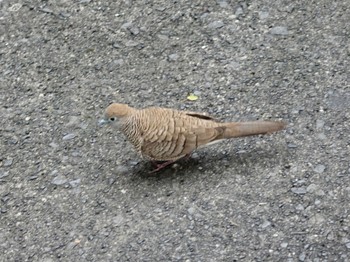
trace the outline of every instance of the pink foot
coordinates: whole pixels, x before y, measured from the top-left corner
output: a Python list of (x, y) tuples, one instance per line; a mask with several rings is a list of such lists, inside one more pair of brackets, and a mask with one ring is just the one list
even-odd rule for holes
[[(177, 160), (172, 160), (164, 162), (160, 164), (155, 161), (151, 161), (151, 162), (155, 167), (156, 168), (149, 173), (150, 174), (155, 173), (161, 170), (175, 162), (179, 160), (179, 159)], [(180, 159), (185, 159), (186, 162), (189, 158), (190, 159), (191, 154), (188, 154), (186, 155), (182, 158)]]
[(188, 161), (191, 157), (191, 153), (187, 154), (182, 158), (186, 161)]
[(150, 174), (155, 173), (161, 170), (175, 162), (174, 160), (169, 160), (171, 161), (167, 161), (163, 163), (159, 164), (154, 161), (152, 161), (152, 164), (156, 166), (156, 169), (155, 169), (148, 173)]

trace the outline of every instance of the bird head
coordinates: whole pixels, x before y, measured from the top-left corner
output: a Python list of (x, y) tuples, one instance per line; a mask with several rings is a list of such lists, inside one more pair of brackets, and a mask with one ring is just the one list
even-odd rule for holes
[(129, 115), (133, 109), (127, 105), (125, 104), (113, 103), (107, 107), (105, 111), (104, 118), (99, 121), (99, 125), (116, 122), (117, 123), (123, 118)]

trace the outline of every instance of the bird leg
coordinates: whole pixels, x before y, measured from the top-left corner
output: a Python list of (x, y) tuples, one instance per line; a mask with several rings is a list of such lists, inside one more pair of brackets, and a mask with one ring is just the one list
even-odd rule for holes
[(191, 157), (191, 153), (187, 154), (182, 158), (186, 161), (188, 161)]
[[(156, 162), (158, 161), (151, 161), (151, 162), (155, 167), (155, 169), (150, 172), (150, 174), (155, 173), (174, 163), (179, 160), (179, 159), (175, 160), (170, 160), (165, 162), (159, 163)], [(191, 154), (186, 154), (185, 156), (180, 159), (184, 159), (185, 159), (186, 162), (189, 158), (190, 158)]]
[(167, 161), (162, 163), (158, 163), (155, 161), (151, 161), (151, 163), (157, 168), (148, 173), (150, 174), (155, 173), (163, 169), (169, 165), (170, 165), (176, 161), (174, 160), (169, 160), (171, 161)]

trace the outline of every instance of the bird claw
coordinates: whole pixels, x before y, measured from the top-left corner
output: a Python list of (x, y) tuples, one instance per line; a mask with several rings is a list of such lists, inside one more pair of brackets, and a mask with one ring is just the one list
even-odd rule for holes
[(175, 162), (174, 160), (169, 160), (171, 161), (167, 161), (163, 163), (159, 164), (154, 161), (152, 161), (152, 164), (156, 166), (156, 168), (148, 173), (151, 174), (152, 174), (157, 172), (161, 170)]
[[(151, 162), (155, 167), (156, 168), (148, 173), (151, 174), (152, 174), (157, 172), (172, 164), (176, 162), (178, 160), (170, 160), (165, 162), (164, 162), (160, 164), (155, 161), (151, 161)], [(191, 155), (191, 153), (188, 154), (187, 154), (182, 158), (180, 159), (185, 159), (183, 160), (188, 161), (190, 159)]]

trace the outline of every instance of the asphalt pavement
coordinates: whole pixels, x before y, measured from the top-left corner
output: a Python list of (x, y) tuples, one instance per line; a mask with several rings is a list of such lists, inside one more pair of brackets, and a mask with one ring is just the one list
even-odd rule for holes
[[(331, 1), (270, 1), (266, 0), (230, 1), (147, 1), (105, 1), (83, 0), (38, 1), (2, 0), (0, 4), (0, 227), (0, 261), (334, 261), (350, 261), (350, 39), (350, 4), (349, 0)], [(282, 120), (288, 123), (287, 129), (271, 135), (234, 139), (196, 151), (188, 161), (183, 160), (155, 175), (150, 176), (151, 165), (137, 154), (122, 134), (110, 127), (101, 127), (97, 124), (105, 109), (112, 102), (125, 103), (135, 107), (160, 106), (207, 113), (223, 121)], [(188, 100), (190, 93), (198, 99)]]

